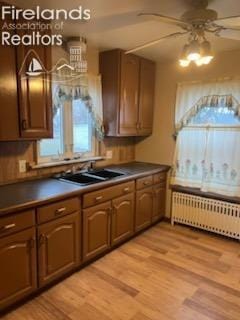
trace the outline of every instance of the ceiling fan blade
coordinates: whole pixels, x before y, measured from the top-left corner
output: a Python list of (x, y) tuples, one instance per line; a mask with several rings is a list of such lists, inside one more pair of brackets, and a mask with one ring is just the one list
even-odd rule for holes
[(236, 40), (240, 41), (240, 29), (239, 31), (235, 30), (228, 29), (224, 29), (219, 32), (215, 34), (217, 35), (215, 36), (220, 36), (218, 37), (229, 39)]
[(185, 35), (189, 32), (176, 32), (178, 33), (169, 34), (171, 35), (164, 36), (160, 38), (146, 43), (142, 45), (140, 45), (136, 47), (125, 52), (127, 54), (143, 49), (154, 45), (158, 43), (167, 39), (176, 38), (183, 35)]
[(239, 27), (240, 29), (240, 17), (239, 15), (237, 16), (229, 16), (231, 17), (220, 18), (214, 21), (214, 23), (215, 23), (224, 27), (234, 28), (238, 28)]
[(156, 20), (160, 22), (161, 22), (178, 26), (184, 29), (189, 29), (190, 25), (190, 24), (181, 20), (176, 18), (170, 17), (155, 13), (141, 13), (137, 15), (139, 16), (148, 17)]

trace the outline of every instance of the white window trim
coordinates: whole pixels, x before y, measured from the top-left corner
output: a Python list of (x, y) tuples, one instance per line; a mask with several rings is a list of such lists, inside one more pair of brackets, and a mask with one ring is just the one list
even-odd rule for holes
[(66, 101), (64, 106), (62, 106), (63, 119), (62, 123), (63, 141), (65, 144), (62, 146), (63, 150), (63, 154), (59, 154), (59, 156), (54, 155), (52, 156), (40, 156), (40, 145), (41, 141), (37, 141), (37, 165), (31, 167), (33, 168), (40, 167), (45, 165), (48, 166), (60, 165), (60, 162), (64, 164), (82, 162), (90, 160), (93, 158), (99, 158), (97, 155), (97, 141), (96, 137), (94, 133), (94, 128), (92, 128), (92, 142), (91, 140), (92, 152), (73, 152), (73, 127), (69, 125), (72, 121), (72, 109), (70, 101)]

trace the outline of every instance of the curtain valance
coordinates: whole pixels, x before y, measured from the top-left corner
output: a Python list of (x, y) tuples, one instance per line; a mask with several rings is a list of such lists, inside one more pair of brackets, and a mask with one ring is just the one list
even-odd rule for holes
[(75, 75), (71, 74), (71, 70), (67, 70), (67, 72), (63, 72), (56, 74), (53, 80), (52, 91), (53, 89), (53, 112), (56, 113), (58, 109), (64, 102), (74, 100), (81, 99), (84, 103), (88, 110), (91, 115), (93, 127), (95, 128), (97, 137), (101, 141), (104, 137), (103, 115), (102, 100), (101, 76), (89, 75)]
[(179, 84), (177, 90), (176, 105), (175, 118), (175, 122), (176, 130), (178, 131), (182, 128), (188, 124), (192, 117), (196, 115), (199, 110), (205, 106), (216, 107), (224, 107), (232, 108), (237, 116), (240, 117), (240, 79), (234, 80), (219, 80), (214, 82), (198, 83), (200, 82)]

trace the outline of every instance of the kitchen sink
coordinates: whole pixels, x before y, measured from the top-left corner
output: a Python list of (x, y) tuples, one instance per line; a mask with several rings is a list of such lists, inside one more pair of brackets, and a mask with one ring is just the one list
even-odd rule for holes
[(100, 178), (91, 176), (87, 174), (83, 174), (77, 173), (79, 174), (69, 174), (60, 178), (60, 180), (63, 180), (69, 182), (76, 183), (82, 185), (86, 185), (101, 182), (105, 180)]
[(100, 177), (106, 179), (110, 179), (118, 177), (124, 175), (124, 173), (122, 173), (106, 169), (101, 169), (103, 170), (92, 171), (94, 172), (89, 172), (89, 175)]
[(58, 177), (60, 180), (73, 183), (76, 183), (80, 185), (87, 185), (105, 181), (124, 175), (124, 173), (114, 171), (106, 169), (101, 169), (103, 170), (97, 170), (89, 172), (84, 173), (80, 173), (68, 174)]

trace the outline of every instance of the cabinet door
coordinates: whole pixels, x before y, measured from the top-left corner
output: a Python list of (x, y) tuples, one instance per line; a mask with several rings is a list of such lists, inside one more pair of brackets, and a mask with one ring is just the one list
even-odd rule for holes
[(152, 217), (153, 211), (153, 191), (152, 187), (149, 187), (137, 192), (136, 195), (136, 223), (135, 230), (138, 231), (143, 229), (151, 224)]
[[(35, 139), (42, 138), (52, 138), (52, 110), (51, 77), (49, 72), (51, 69), (51, 46), (27, 46), (21, 45), (17, 47), (18, 82), (19, 98), (20, 120), (20, 126), (21, 136), (25, 138), (31, 138)], [(43, 69), (38, 72), (34, 73), (34, 69)], [(23, 35), (23, 31), (19, 32)]]
[(77, 212), (70, 215), (42, 225), (38, 227), (38, 244), (39, 248), (38, 252), (39, 258), (39, 281), (40, 287), (44, 285), (72, 270), (79, 265), (79, 260), (81, 247), (80, 240), (80, 224), (79, 213)]
[(112, 216), (111, 242), (113, 245), (118, 243), (128, 238), (133, 234), (134, 230), (134, 217), (135, 203), (134, 194), (132, 193), (113, 200), (112, 205), (113, 205)]
[[(15, 140), (19, 140), (19, 129), (18, 106), (17, 86), (16, 63), (16, 48), (11, 45), (4, 45), (0, 44), (1, 55), (0, 64), (0, 115), (0, 141)], [(0, 20), (0, 27), (2, 31), (3, 22), (11, 23), (12, 21), (7, 19), (6, 21)], [(8, 30), (12, 36), (15, 33), (11, 30)], [(0, 7), (2, 6), (0, 3)]]
[(138, 103), (139, 81), (139, 57), (130, 54), (128, 55), (122, 53), (121, 60), (121, 89), (120, 108), (120, 112), (119, 135), (137, 135), (138, 110)]
[(155, 66), (154, 62), (145, 59), (141, 59), (140, 68), (140, 75), (139, 98), (139, 114), (138, 131), (139, 135), (149, 135), (152, 133), (153, 119), (154, 98), (155, 80)]
[(85, 261), (90, 259), (107, 250), (110, 246), (110, 233), (111, 211), (111, 203), (110, 201), (103, 204), (92, 207), (83, 211), (83, 260)]
[(4, 308), (26, 296), (37, 288), (36, 269), (36, 256), (35, 233), (35, 228), (31, 228), (11, 236), (8, 236), (0, 239), (0, 311)]
[(166, 187), (164, 184), (160, 185), (153, 186), (153, 196), (154, 194), (153, 201), (153, 213), (152, 220), (153, 222), (158, 220), (159, 219), (164, 217), (165, 213), (165, 207)]

